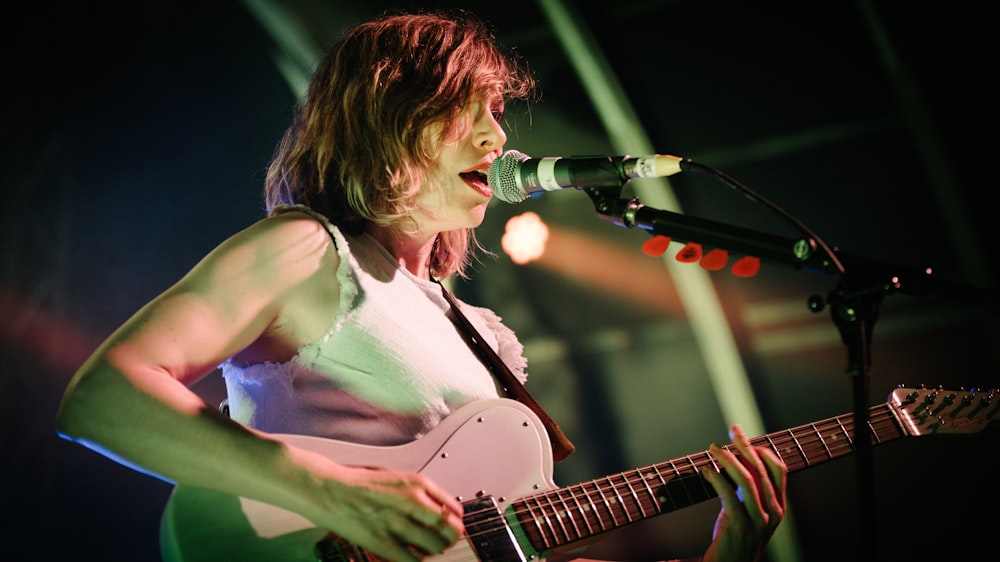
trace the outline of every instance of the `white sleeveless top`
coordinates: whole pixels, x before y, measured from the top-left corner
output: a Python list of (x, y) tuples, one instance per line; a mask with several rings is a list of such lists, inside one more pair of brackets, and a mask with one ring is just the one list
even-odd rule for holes
[[(364, 444), (386, 446), (410, 442), (426, 434), (454, 410), (471, 401), (499, 397), (495, 379), (475, 355), (446, 313), (450, 308), (437, 283), (417, 278), (406, 270), (370, 235), (348, 236), (319, 215), (303, 207), (295, 207), (322, 222), (333, 237), (341, 262), (337, 275), (341, 291), (339, 310), (323, 337), (302, 347), (294, 358), (284, 363), (264, 363), (240, 367), (228, 361), (220, 366), (226, 382), (229, 413), (234, 420), (262, 431), (311, 435)], [(462, 303), (462, 311), (522, 383), (526, 378), (522, 344), (491, 310)]]

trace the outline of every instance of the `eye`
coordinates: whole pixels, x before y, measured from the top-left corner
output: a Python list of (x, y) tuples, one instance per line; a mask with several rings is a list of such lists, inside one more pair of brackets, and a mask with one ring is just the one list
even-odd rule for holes
[(492, 116), (495, 121), (499, 122), (503, 119), (504, 115), (504, 110), (501, 106), (500, 108), (494, 108), (490, 111)]

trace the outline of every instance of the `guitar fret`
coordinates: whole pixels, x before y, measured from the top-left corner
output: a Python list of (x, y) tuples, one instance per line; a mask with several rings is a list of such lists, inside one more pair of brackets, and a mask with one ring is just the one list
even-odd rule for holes
[[(595, 534), (594, 528), (591, 524), (591, 518), (587, 515), (592, 512), (589, 502), (583, 504), (574, 490), (577, 489), (583, 491), (586, 498), (585, 490), (580, 486), (571, 486), (565, 489), (569, 494), (573, 502), (573, 508), (569, 515), (574, 521), (574, 528), (577, 529), (578, 537), (591, 536)], [(580, 533), (578, 523), (582, 523), (586, 528), (586, 535)]]
[(815, 452), (815, 458), (811, 459), (809, 465), (811, 466), (816, 463), (820, 462), (824, 462), (831, 459), (835, 456), (830, 445), (830, 441), (831, 435), (835, 440), (837, 436), (829, 434), (825, 435), (824, 433), (829, 431), (828, 429), (834, 426), (819, 424), (809, 424), (815, 435), (815, 442), (819, 444), (810, 448)]
[[(554, 544), (560, 544), (565, 537), (565, 530), (555, 511), (552, 507), (552, 503), (549, 499), (551, 494), (543, 494), (540, 499), (544, 499), (547, 503), (543, 504), (540, 500), (538, 503), (543, 515), (543, 519), (548, 530), (548, 536), (552, 537), (545, 543), (547, 547)], [(564, 531), (562, 535), (558, 534), (560, 530)]]
[[(640, 518), (645, 517), (646, 514), (641, 501), (632, 483), (627, 474), (623, 474), (623, 480), (629, 491), (629, 495), (634, 503), (637, 513)], [(631, 521), (635, 519), (635, 517), (630, 516), (629, 519)], [(636, 512), (632, 510), (627, 510), (633, 513)]]
[(782, 448), (778, 444), (772, 437), (771, 435), (762, 436), (766, 441), (770, 449), (776, 453), (782, 460), (786, 465), (790, 464), (786, 457), (782, 452)]
[[(552, 515), (559, 524), (559, 528), (562, 532), (566, 542), (572, 542), (580, 538), (580, 528), (576, 526), (576, 521), (572, 516), (566, 507), (566, 503), (563, 499), (559, 490), (555, 490), (553, 493), (544, 495), (549, 502)], [(572, 534), (566, 526), (567, 520), (573, 528)], [(556, 500), (554, 503), (553, 498)]]
[[(547, 521), (549, 521), (553, 536), (555, 537), (555, 542), (548, 546), (552, 546), (573, 540), (565, 525), (565, 521), (566, 517), (565, 510), (560, 510), (559, 504), (552, 501), (553, 497), (558, 498), (558, 490), (554, 493), (548, 493), (543, 496), (548, 505), (544, 508), (547, 514)], [(560, 535), (557, 531), (562, 531)]]
[(839, 428), (844, 437), (845, 441), (849, 446), (852, 451), (854, 448), (853, 440), (849, 428), (842, 423), (842, 419), (845, 416), (840, 416), (835, 419)]
[(673, 488), (680, 487), (684, 492), (688, 502), (683, 505), (690, 505), (696, 502), (691, 495), (689, 488), (683, 481), (684, 479), (682, 475), (685, 474), (677, 468), (673, 460), (669, 461), (675, 473), (680, 477), (668, 483), (667, 488)]
[(791, 429), (785, 432), (788, 434), (795, 446), (796, 450), (798, 450), (806, 466), (808, 466), (812, 464), (806, 452), (797, 436), (795, 434)]
[(628, 477), (624, 473), (619, 475), (623, 483), (615, 486), (618, 491), (619, 500), (628, 522), (632, 522), (636, 519), (636, 515), (643, 515), (642, 507), (638, 497)]
[[(610, 485), (610, 489), (614, 494), (610, 503), (613, 506), (617, 505), (619, 509), (628, 521), (632, 521), (626, 506), (623, 503), (621, 495), (616, 487), (611, 475), (604, 477), (604, 480)], [(614, 510), (612, 508), (611, 513), (612, 519), (616, 526), (621, 525), (619, 518), (615, 514)]]
[[(688, 505), (703, 501), (715, 496), (715, 491), (705, 480), (701, 475), (701, 469), (695, 461), (693, 455), (688, 455), (683, 458), (691, 465), (691, 470), (685, 473), (682, 477), (667, 485), (668, 488), (674, 488), (678, 487), (683, 488), (684, 492), (688, 499)], [(708, 461), (716, 471), (719, 471), (719, 466), (715, 464), (715, 459), (706, 451), (701, 454), (706, 457)]]
[(810, 424), (810, 426), (814, 431), (819, 441), (822, 446), (827, 458), (830, 459), (834, 458), (832, 452), (829, 447), (820, 430), (815, 424)]
[(582, 508), (587, 524), (588, 529), (593, 534), (607, 530), (600, 515), (599, 509), (599, 505), (583, 485), (580, 485), (579, 488), (583, 494), (585, 502)]
[[(886, 415), (884, 424), (888, 430), (892, 430), (884, 437), (879, 437), (879, 443), (886, 439), (891, 441), (903, 435), (903, 424), (896, 409), (887, 405), (882, 405), (881, 408)], [(957, 409), (953, 413), (957, 413)]]
[(824, 435), (826, 429), (821, 425), (816, 425), (810, 424), (804, 432), (800, 434), (798, 442), (801, 444), (803, 450), (804, 462), (800, 468), (806, 468), (821, 463), (825, 462), (831, 458), (831, 450), (828, 445), (829, 435)]
[(611, 506), (601, 488), (596, 481), (591, 481), (592, 489), (587, 495), (595, 499), (590, 502), (594, 506), (593, 513), (602, 531), (614, 528), (614, 525), (608, 525), (605, 519), (602, 515), (599, 506), (603, 505), (608, 517), (613, 521), (614, 517)]
[[(715, 492), (700, 475), (700, 467), (695, 463), (693, 455), (689, 455), (685, 457), (692, 466), (691, 477), (682, 479), (687, 488), (693, 483), (700, 493), (695, 501), (701, 501), (714, 496)], [(716, 472), (721, 472), (720, 468), (715, 462), (710, 453), (706, 452), (700, 453), (709, 460), (708, 461)], [(689, 491), (687, 496), (693, 497)]]
[[(638, 483), (644, 484), (643, 478), (641, 472), (637, 469), (633, 469), (622, 473), (636, 507), (637, 511), (637, 517), (640, 519), (648, 517), (647, 510), (650, 504), (648, 496), (644, 494), (640, 495), (640, 491), (634, 486), (635, 478), (638, 478)], [(646, 500), (644, 503), (644, 497)]]
[[(671, 511), (677, 509), (678, 507), (672, 495), (666, 493), (662, 494), (654, 492), (658, 508), (661, 512), (663, 509), (663, 504), (669, 500)], [(650, 468), (655, 472), (660, 488), (666, 487), (668, 479), (664, 477), (659, 467), (661, 465), (654, 465)], [(678, 477), (676, 469), (672, 468), (674, 478)]]
[(892, 428), (892, 421), (888, 418), (882, 418), (874, 419), (874, 417), (871, 421), (872, 442), (876, 444), (880, 442), (886, 432)]
[[(659, 503), (653, 488), (649, 483), (649, 479), (653, 477), (653, 475), (647, 475), (644, 469), (636, 469), (635, 472), (639, 479), (645, 489), (645, 493), (643, 496), (646, 500), (644, 503), (649, 506), (649, 508), (653, 514), (657, 514), (660, 512)], [(644, 509), (642, 512), (644, 517), (648, 516)]]
[[(549, 538), (545, 533), (545, 514), (538, 502), (538, 495), (526, 497), (520, 504), (527, 510), (518, 510), (522, 513), (526, 513), (528, 517), (528, 522), (532, 524), (524, 530), (532, 540), (532, 544), (540, 546), (552, 544)], [(526, 523), (522, 517), (521, 524)]]
[[(829, 445), (828, 436), (824, 435), (825, 427), (821, 424), (808, 424), (808, 428), (810, 435), (808, 439), (809, 447), (807, 448), (809, 457), (809, 461), (808, 466), (827, 461), (835, 457)], [(803, 433), (803, 440), (807, 436)]]
[(699, 468), (694, 461), (693, 457), (691, 455), (687, 455), (682, 458), (691, 466), (691, 470), (684, 473), (687, 474), (695, 473), (699, 472)]
[(556, 523), (562, 524), (556, 518), (551, 505), (548, 494), (542, 494), (539, 499), (544, 499), (546, 503), (539, 502), (539, 507), (543, 515), (543, 521), (548, 532), (547, 535), (551, 538), (546, 542), (546, 546), (549, 546), (560, 543), (560, 537)]

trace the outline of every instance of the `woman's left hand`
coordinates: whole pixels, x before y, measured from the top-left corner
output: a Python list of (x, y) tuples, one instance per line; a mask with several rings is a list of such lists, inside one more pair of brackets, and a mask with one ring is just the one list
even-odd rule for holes
[(703, 471), (703, 475), (717, 493), (723, 504), (713, 532), (713, 540), (702, 559), (706, 562), (751, 562), (759, 559), (768, 541), (774, 533), (785, 514), (787, 502), (786, 492), (787, 468), (775, 452), (768, 448), (752, 446), (739, 424), (734, 424), (729, 430), (736, 452), (713, 443), (709, 450), (722, 472), (717, 472), (711, 466)]

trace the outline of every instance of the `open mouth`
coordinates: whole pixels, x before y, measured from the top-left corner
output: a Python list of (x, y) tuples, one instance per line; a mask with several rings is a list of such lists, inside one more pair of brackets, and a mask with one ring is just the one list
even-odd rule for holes
[(486, 171), (481, 170), (472, 170), (474, 171), (464, 172), (459, 174), (463, 179), (463, 180), (477, 191), (488, 197), (492, 196), (492, 192), (488, 184)]

